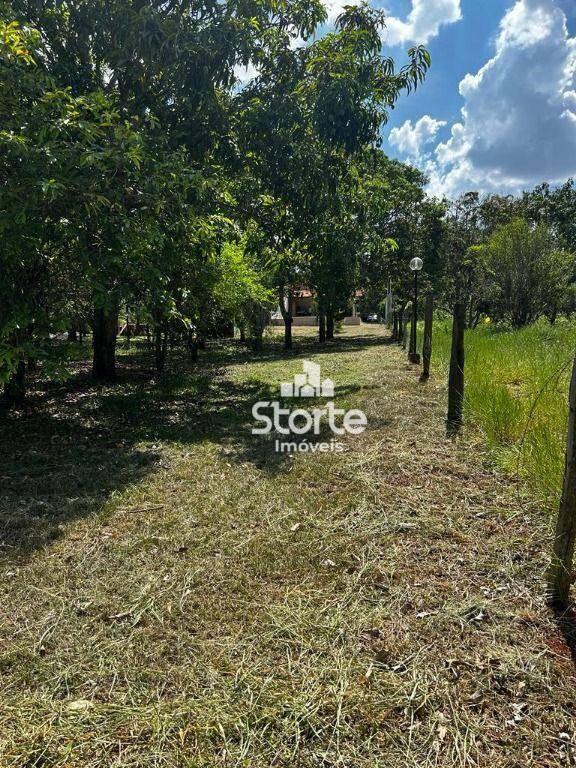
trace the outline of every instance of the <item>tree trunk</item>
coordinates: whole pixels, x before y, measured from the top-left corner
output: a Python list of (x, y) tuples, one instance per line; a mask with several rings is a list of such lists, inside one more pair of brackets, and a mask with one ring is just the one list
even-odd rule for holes
[(398, 340), (398, 313), (396, 309), (394, 309), (393, 314), (392, 339), (393, 343), (394, 342)]
[(260, 327), (255, 327), (253, 330), (251, 344), (252, 350), (258, 352), (263, 351), (264, 347), (263, 334), (263, 329)]
[(448, 400), (447, 431), (450, 436), (457, 434), (463, 424), (463, 408), (465, 380), (464, 375), (465, 360), (464, 339), (464, 333), (466, 322), (466, 307), (464, 303), (455, 303), (453, 313), (452, 342), (448, 390)]
[(75, 323), (70, 326), (70, 327), (68, 331), (68, 342), (74, 343), (78, 341), (78, 334), (76, 325)]
[(326, 319), (326, 315), (324, 311), (320, 308), (319, 315), (319, 343), (325, 343), (327, 336)]
[(394, 297), (392, 291), (391, 282), (387, 293), (385, 311), (385, 325), (388, 330), (392, 330), (393, 326), (393, 319), (395, 314)]
[(569, 402), (570, 411), (563, 491), (555, 534), (552, 563), (549, 575), (549, 583), (550, 601), (557, 609), (565, 610), (569, 607), (570, 599), (570, 589), (573, 579), (572, 573), (576, 533), (576, 361), (575, 359), (572, 373)]
[(164, 323), (160, 323), (156, 325), (155, 332), (155, 360), (156, 370), (160, 373), (164, 372), (167, 355), (168, 343), (168, 332)]
[(426, 298), (425, 313), (425, 320), (423, 346), (423, 369), (422, 378), (425, 380), (429, 379), (430, 375), (430, 368), (432, 352), (433, 321), (434, 305), (434, 299), (433, 294), (429, 293)]
[(112, 308), (95, 308), (93, 318), (93, 378), (100, 381), (111, 382), (116, 381), (116, 346), (118, 330), (118, 307)]
[(25, 404), (26, 394), (26, 361), (22, 358), (19, 362), (15, 371), (4, 385), (4, 399), (5, 403), (8, 408), (23, 408)]
[[(293, 325), (292, 304), (292, 294), (289, 290), (286, 296), (283, 285), (279, 289), (279, 303), (280, 309), (284, 322), (284, 348), (290, 351), (293, 347), (292, 327)], [(286, 306), (286, 298), (287, 300), (288, 306)]]
[(192, 362), (194, 363), (198, 362), (199, 356), (198, 346), (196, 336), (194, 331), (189, 330), (187, 334), (186, 341), (188, 350), (190, 354)]
[(335, 332), (335, 323), (333, 307), (330, 305), (327, 310), (326, 317), (326, 339), (329, 341), (333, 341)]
[(259, 307), (256, 307), (253, 313), (253, 317), (251, 325), (251, 346), (254, 351), (262, 351), (264, 347), (264, 339), (263, 341), (265, 321), (263, 308)]
[(240, 342), (243, 344), (247, 343), (246, 342), (246, 327), (243, 323), (240, 327)]
[(292, 318), (289, 319), (285, 318), (284, 321), (285, 325), (284, 330), (284, 346), (285, 350), (293, 350), (293, 339), (292, 330), (293, 322)]

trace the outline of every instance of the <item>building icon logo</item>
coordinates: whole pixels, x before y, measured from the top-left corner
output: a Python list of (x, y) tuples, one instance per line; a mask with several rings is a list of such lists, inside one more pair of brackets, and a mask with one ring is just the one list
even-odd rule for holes
[(281, 398), (334, 398), (335, 392), (335, 383), (330, 379), (321, 380), (321, 367), (318, 365), (309, 361), (305, 361), (303, 365), (304, 373), (296, 375), (293, 382), (281, 383)]

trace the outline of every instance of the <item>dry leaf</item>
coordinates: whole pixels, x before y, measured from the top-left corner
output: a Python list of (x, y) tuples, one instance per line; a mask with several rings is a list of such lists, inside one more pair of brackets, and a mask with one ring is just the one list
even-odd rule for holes
[(301, 523), (297, 523), (292, 526), (291, 525), (290, 531), (293, 532), (297, 532), (301, 527)]
[(92, 701), (80, 699), (75, 701), (69, 702), (66, 706), (66, 710), (70, 712), (79, 712), (86, 711), (94, 707), (94, 705)]

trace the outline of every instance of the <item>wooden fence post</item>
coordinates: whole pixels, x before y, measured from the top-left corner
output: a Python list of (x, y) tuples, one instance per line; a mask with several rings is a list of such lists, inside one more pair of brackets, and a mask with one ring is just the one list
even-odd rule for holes
[(432, 293), (428, 293), (426, 297), (424, 334), (423, 345), (423, 369), (422, 378), (425, 380), (429, 379), (430, 375), (430, 367), (432, 352), (433, 319), (434, 307), (434, 297)]
[(398, 331), (396, 340), (398, 345), (402, 345), (403, 341), (404, 323), (404, 309), (402, 305), (397, 313)]
[(570, 412), (563, 491), (555, 534), (553, 553), (553, 560), (549, 575), (550, 602), (558, 609), (565, 610), (569, 607), (576, 533), (576, 359), (575, 359), (572, 373), (569, 400)]
[(464, 337), (466, 314), (466, 307), (464, 303), (458, 302), (454, 305), (453, 314), (452, 341), (449, 378), (448, 385), (448, 403), (447, 426), (448, 434), (452, 436), (458, 433), (463, 423), (463, 408), (465, 380), (464, 375), (465, 358), (464, 343)]
[(402, 347), (405, 351), (407, 349), (409, 342), (408, 331), (408, 327), (411, 320), (412, 310), (412, 302), (408, 302), (404, 308), (403, 315), (402, 340)]

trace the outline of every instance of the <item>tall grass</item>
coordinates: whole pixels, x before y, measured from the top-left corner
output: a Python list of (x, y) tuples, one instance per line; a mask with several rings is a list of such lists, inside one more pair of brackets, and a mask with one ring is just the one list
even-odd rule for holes
[[(507, 471), (523, 478), (550, 508), (556, 505), (560, 495), (565, 454), (569, 380), (576, 342), (576, 325), (565, 321), (553, 327), (543, 321), (519, 331), (504, 330), (486, 324), (466, 333), (466, 386), (465, 411), (468, 421), (480, 429), (500, 465)], [(435, 329), (435, 363), (438, 374), (447, 375), (450, 353), (450, 323), (438, 322)]]

